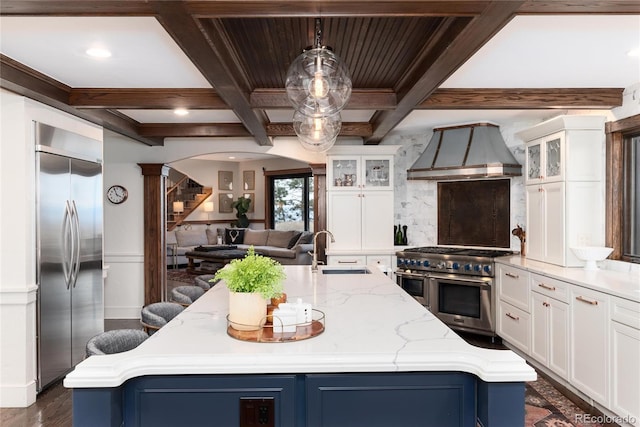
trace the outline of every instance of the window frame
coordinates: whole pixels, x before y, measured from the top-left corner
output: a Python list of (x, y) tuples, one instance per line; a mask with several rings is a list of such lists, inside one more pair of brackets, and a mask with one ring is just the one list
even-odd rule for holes
[(605, 126), (606, 140), (606, 181), (605, 185), (606, 191), (606, 245), (613, 248), (611, 259), (637, 263), (639, 259), (626, 255), (624, 251), (627, 238), (625, 232), (630, 226), (630, 206), (625, 207), (625, 193), (629, 195), (630, 177), (625, 177), (625, 154), (627, 141), (630, 141), (632, 136), (640, 135), (640, 114), (613, 122), (607, 122)]
[[(300, 169), (295, 169), (271, 171), (264, 171), (265, 181), (265, 225), (267, 229), (274, 229), (275, 227), (274, 209), (273, 202), (273, 183), (275, 179), (298, 178), (302, 177), (307, 178), (312, 178), (316, 179), (311, 168), (302, 168)], [(309, 186), (307, 180), (307, 195), (309, 191), (314, 191), (314, 198), (316, 198), (315, 193), (316, 189)], [(308, 230), (312, 224), (308, 224), (308, 218), (305, 218), (305, 228)], [(314, 212), (314, 222), (316, 213), (318, 212)], [(306, 210), (308, 211), (309, 207), (307, 205)]]

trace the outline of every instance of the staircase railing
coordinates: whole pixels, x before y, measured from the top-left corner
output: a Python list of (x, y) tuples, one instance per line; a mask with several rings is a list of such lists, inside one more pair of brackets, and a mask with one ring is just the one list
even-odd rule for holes
[[(172, 168), (171, 167), (167, 180), (166, 206), (167, 218), (167, 230), (171, 231), (184, 222), (188, 216), (206, 200), (213, 192), (211, 187), (206, 187), (184, 174)], [(173, 208), (182, 208), (182, 211), (177, 211)], [(176, 204), (173, 202), (182, 202)]]

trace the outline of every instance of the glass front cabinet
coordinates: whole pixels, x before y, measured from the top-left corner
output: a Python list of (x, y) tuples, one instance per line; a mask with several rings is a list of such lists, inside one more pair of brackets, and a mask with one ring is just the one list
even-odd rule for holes
[(361, 156), (345, 155), (343, 156), (330, 156), (327, 172), (327, 187), (331, 190), (353, 191), (372, 190), (393, 190), (393, 156), (379, 155)]
[(564, 132), (560, 132), (527, 143), (526, 153), (526, 184), (534, 184), (544, 182), (549, 182), (560, 181), (564, 179)]

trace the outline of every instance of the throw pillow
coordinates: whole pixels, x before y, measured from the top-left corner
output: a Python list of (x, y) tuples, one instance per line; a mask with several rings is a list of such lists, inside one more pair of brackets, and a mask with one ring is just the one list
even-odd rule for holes
[(207, 245), (208, 243), (206, 235), (202, 230), (177, 230), (175, 233), (177, 243), (179, 247), (187, 247), (192, 246)]
[(244, 242), (244, 238), (246, 229), (242, 228), (226, 228), (225, 231), (225, 244), (241, 244)]
[(304, 231), (300, 237), (299, 242), (298, 240), (297, 244), (308, 244), (313, 242), (314, 233), (308, 231)]
[(267, 244), (265, 245), (282, 248), (287, 248), (289, 243), (292, 238), (297, 232), (293, 230), (288, 231), (274, 230), (270, 230), (268, 235)]
[(206, 229), (206, 233), (207, 239), (209, 245), (217, 245), (217, 239), (218, 233), (215, 231), (210, 229)]
[(295, 232), (295, 233), (292, 237), (287, 245), (287, 248), (290, 249), (294, 247), (297, 243), (302, 234), (302, 232)]
[(244, 237), (244, 245), (262, 246), (267, 246), (267, 241), (269, 234), (269, 230), (258, 230), (246, 229)]

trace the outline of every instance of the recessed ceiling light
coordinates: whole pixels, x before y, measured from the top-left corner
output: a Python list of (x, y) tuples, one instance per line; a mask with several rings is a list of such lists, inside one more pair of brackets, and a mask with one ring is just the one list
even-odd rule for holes
[(178, 109), (174, 109), (174, 114), (178, 115), (179, 116), (184, 116), (189, 114), (189, 111), (183, 108), (176, 108)]
[(110, 55), (112, 55), (110, 51), (106, 49), (97, 47), (93, 47), (86, 50), (86, 54), (94, 58), (107, 58), (112, 56)]
[(237, 158), (234, 156), (230, 156), (227, 158), (232, 160)]
[(628, 56), (635, 57), (640, 56), (640, 48), (636, 48), (628, 51), (627, 54)]

